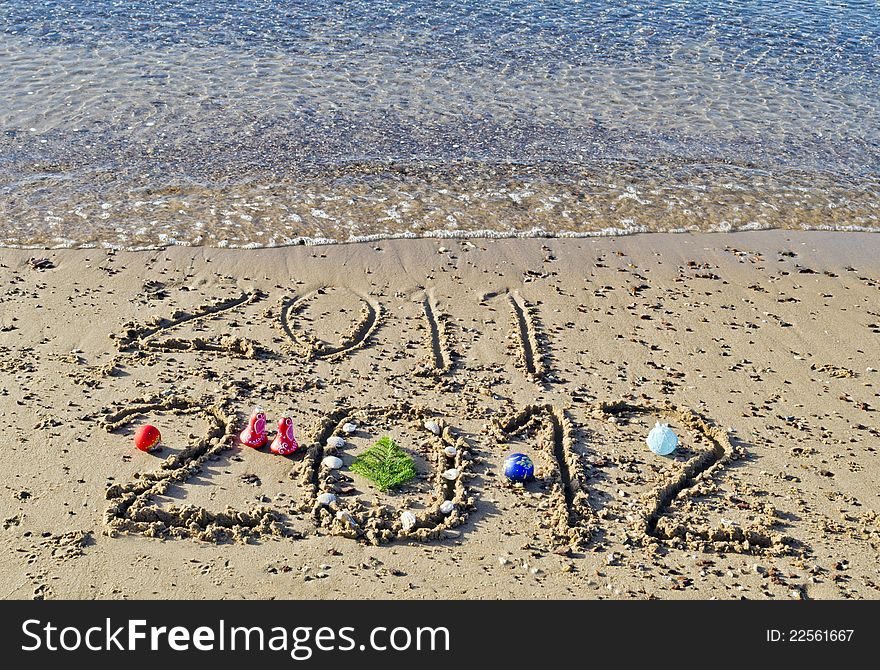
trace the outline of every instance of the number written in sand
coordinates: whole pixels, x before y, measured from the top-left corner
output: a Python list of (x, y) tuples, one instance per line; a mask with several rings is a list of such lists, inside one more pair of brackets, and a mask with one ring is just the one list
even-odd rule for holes
[[(465, 482), (471, 470), (471, 455), (466, 441), (441, 419), (426, 410), (405, 403), (388, 407), (340, 408), (321, 419), (315, 428), (312, 440), (295, 476), (306, 490), (306, 497), (301, 510), (312, 514), (317, 525), (331, 534), (347, 537), (376, 545), (400, 539), (421, 541), (442, 538), (444, 531), (464, 523), (474, 503)], [(421, 472), (424, 490), (414, 489), (407, 494), (386, 495), (382, 504), (366, 503), (363, 495), (358, 494), (349, 470), (342, 470), (327, 466), (327, 456), (351, 461), (352, 441), (372, 442), (381, 432), (404, 429), (402, 442), (418, 446), (427, 472)], [(397, 501), (414, 496), (421, 499), (412, 509), (402, 508)], [(365, 480), (362, 487), (368, 494), (379, 495)]]
[(183, 486), (204, 469), (207, 463), (232, 448), (235, 442), (237, 418), (229, 403), (213, 403), (207, 398), (196, 400), (176, 395), (161, 395), (128, 402), (123, 409), (108, 412), (101, 422), (108, 432), (116, 432), (139, 416), (163, 413), (179, 416), (196, 415), (208, 424), (204, 435), (191, 441), (184, 449), (160, 462), (158, 470), (142, 474), (125, 483), (112, 484), (106, 491), (108, 507), (105, 517), (108, 535), (141, 534), (151, 537), (174, 538), (191, 538), (214, 542), (229, 540), (245, 542), (250, 538), (285, 535), (280, 513), (262, 505), (245, 511), (229, 508), (217, 512), (195, 505), (163, 507), (157, 504), (155, 498), (165, 494), (171, 486)]
[(421, 302), (426, 334), (426, 347), (428, 351), (428, 358), (427, 363), (418, 367), (416, 371), (416, 375), (428, 377), (440, 377), (453, 371), (455, 352), (453, 351), (447, 315), (439, 311), (432, 291), (426, 291), (423, 296)]
[(262, 350), (260, 346), (252, 340), (226, 335), (210, 337), (182, 338), (167, 337), (168, 333), (185, 324), (191, 324), (231, 313), (263, 299), (265, 295), (261, 291), (244, 292), (237, 296), (204, 304), (189, 310), (178, 310), (167, 317), (157, 317), (143, 324), (132, 322), (126, 323), (121, 334), (112, 336), (119, 350), (124, 353), (140, 351), (156, 351), (166, 353), (191, 352), (205, 352), (229, 357), (254, 359), (259, 357)]
[(499, 444), (506, 444), (517, 434), (525, 434), (536, 446), (540, 457), (539, 470), (544, 473), (541, 478), (549, 487), (549, 504), (544, 525), (550, 528), (550, 540), (553, 550), (558, 553), (580, 550), (590, 541), (595, 525), (595, 518), (588, 499), (587, 483), (579, 456), (574, 450), (575, 428), (567, 412), (557, 406), (530, 404), (492, 427)]
[(528, 301), (517, 291), (504, 290), (499, 292), (484, 292), (481, 302), (504, 296), (510, 310), (511, 326), (509, 333), (509, 348), (513, 350), (515, 366), (529, 379), (540, 382), (550, 382), (554, 380), (550, 370), (550, 351), (548, 338), (542, 327), (537, 306)]
[[(757, 519), (748, 525), (725, 523), (716, 526), (686, 518), (675, 522), (669, 512), (678, 501), (715, 490), (712, 482), (723, 470), (746, 455), (742, 447), (733, 445), (727, 432), (712, 424), (689, 409), (670, 405), (656, 406), (647, 402), (639, 403), (619, 402), (615, 403), (602, 403), (592, 408), (593, 416), (612, 425), (624, 424), (634, 416), (652, 416), (675, 422), (693, 432), (700, 440), (710, 446), (683, 462), (672, 461), (657, 483), (645, 494), (640, 502), (641, 511), (632, 518), (629, 525), (630, 537), (644, 547), (659, 544), (676, 548), (720, 552), (763, 554), (791, 553), (793, 542), (773, 528), (781, 523), (774, 509), (766, 505), (757, 504), (751, 514)], [(638, 449), (645, 449), (640, 433)]]
[[(308, 360), (320, 359), (336, 361), (367, 345), (381, 324), (383, 314), (381, 305), (371, 297), (355, 294), (360, 302), (360, 313), (357, 319), (335, 344), (320, 339), (307, 332), (305, 311), (322, 296), (342, 291), (352, 293), (344, 289), (328, 287), (315, 290), (301, 297), (292, 297), (282, 301), (279, 318), (280, 327), (294, 351)], [(338, 318), (342, 310), (324, 312), (319, 319), (310, 319), (314, 323), (318, 321), (330, 321), (334, 318)]]

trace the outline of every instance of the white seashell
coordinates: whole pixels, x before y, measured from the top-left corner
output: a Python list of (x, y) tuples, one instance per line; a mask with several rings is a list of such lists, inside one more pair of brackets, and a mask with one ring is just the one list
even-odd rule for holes
[(342, 459), (334, 456), (327, 456), (322, 460), (322, 465), (328, 468), (333, 470), (338, 469), (342, 467), (343, 463)]
[(446, 514), (450, 514), (455, 508), (455, 504), (449, 500), (445, 500), (439, 507), (441, 513)]
[(336, 496), (331, 493), (322, 493), (317, 496), (317, 502), (322, 505), (329, 505), (336, 501)]
[(402, 527), (404, 531), (408, 531), (413, 528), (416, 524), (417, 520), (414, 514), (408, 511), (404, 511), (401, 515), (400, 519)]
[(446, 456), (450, 457), (454, 457), (457, 453), (457, 449), (453, 446), (448, 446), (444, 447), (443, 452)]
[(459, 470), (455, 468), (451, 468), (442, 473), (442, 477), (446, 479), (451, 481), (456, 479), (459, 475)]
[(430, 431), (434, 434), (439, 436), (441, 433), (441, 428), (437, 421), (429, 420), (424, 423), (425, 428)]
[(342, 430), (344, 433), (349, 434), (354, 433), (358, 428), (357, 424), (349, 422), (343, 425)]
[(326, 440), (326, 445), (337, 448), (341, 448), (345, 446), (345, 441), (342, 437), (336, 436), (332, 436)]

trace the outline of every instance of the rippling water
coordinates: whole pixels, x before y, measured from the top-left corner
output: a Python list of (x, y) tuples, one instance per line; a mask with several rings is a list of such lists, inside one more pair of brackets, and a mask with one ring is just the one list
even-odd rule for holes
[(140, 247), (171, 243), (246, 246), (407, 235), (530, 234), (582, 235), (650, 230), (725, 230), (776, 227), (880, 230), (880, 14), (876, 1), (725, 1), (459, 0), (216, 1), (0, 0), (0, 245)]

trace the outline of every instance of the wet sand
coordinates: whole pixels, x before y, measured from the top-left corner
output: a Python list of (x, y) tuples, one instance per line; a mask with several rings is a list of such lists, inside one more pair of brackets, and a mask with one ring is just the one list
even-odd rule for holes
[[(137, 252), (0, 250), (0, 427), (2, 431), (0, 596), (7, 598), (878, 598), (880, 398), (880, 235), (857, 233), (766, 231), (749, 233), (636, 235), (618, 238), (505, 240), (410, 240), (256, 250), (184, 248)], [(420, 475), (403, 489), (385, 495), (349, 468), (353, 458), (386, 433), (413, 455)], [(234, 441), (255, 404), (266, 408), (272, 435), (281, 412), (291, 412), (301, 449), (290, 458), (242, 447)], [(536, 463), (536, 480), (523, 486), (505, 484), (501, 469), (505, 455), (526, 452)], [(672, 457), (654, 456), (643, 441), (656, 421), (668, 422), (682, 440)], [(146, 421), (162, 430), (162, 450), (145, 455), (132, 447), (133, 430)], [(344, 467), (333, 472), (320, 464), (327, 455), (339, 455)], [(416, 515), (414, 529), (400, 524), (403, 510)], [(318, 502), (322, 492), (336, 495), (330, 506)], [(342, 448), (326, 444), (333, 435), (345, 439)]]

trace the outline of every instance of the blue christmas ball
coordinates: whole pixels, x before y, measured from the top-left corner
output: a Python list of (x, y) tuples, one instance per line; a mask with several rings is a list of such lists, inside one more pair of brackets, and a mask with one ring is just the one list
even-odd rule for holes
[(532, 461), (527, 455), (519, 453), (515, 453), (510, 455), (505, 459), (503, 471), (505, 476), (511, 481), (516, 482), (524, 482), (532, 479), (534, 475), (534, 466)]
[(678, 438), (673, 431), (669, 428), (668, 424), (662, 424), (658, 422), (650, 431), (646, 440), (648, 445), (653, 453), (664, 456), (671, 454), (677, 446), (678, 442)]

